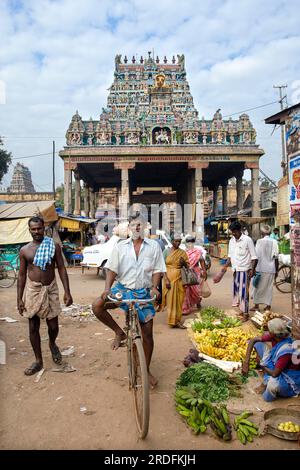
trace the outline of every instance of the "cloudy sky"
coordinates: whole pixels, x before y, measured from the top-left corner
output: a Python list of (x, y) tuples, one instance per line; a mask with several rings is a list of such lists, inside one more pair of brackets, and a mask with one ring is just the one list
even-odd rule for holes
[[(102, 107), (106, 105), (107, 90), (113, 79), (115, 54), (146, 56), (148, 50), (154, 49), (156, 54), (170, 58), (178, 53), (185, 53), (187, 76), (199, 115), (210, 119), (217, 108), (221, 108), (223, 116), (234, 115), (248, 109), (274, 102), (278, 99), (278, 90), (273, 89), (273, 85), (288, 84), (288, 105), (300, 101), (300, 63), (299, 0), (180, 0), (84, 0), (0, 0), (0, 134), (4, 139), (6, 149), (12, 152), (14, 158), (29, 166), (37, 190), (51, 190), (51, 155), (22, 159), (21, 157), (52, 152), (52, 139), (59, 150), (64, 146), (65, 133), (74, 112), (78, 109), (83, 119), (98, 118)], [(271, 136), (272, 127), (264, 124), (264, 118), (278, 111), (279, 103), (247, 112), (257, 130), (257, 141), (266, 152), (261, 161), (261, 168), (274, 179), (280, 178), (280, 129)], [(57, 184), (63, 181), (63, 163), (56, 157)], [(6, 185), (10, 183), (11, 172), (2, 181)]]

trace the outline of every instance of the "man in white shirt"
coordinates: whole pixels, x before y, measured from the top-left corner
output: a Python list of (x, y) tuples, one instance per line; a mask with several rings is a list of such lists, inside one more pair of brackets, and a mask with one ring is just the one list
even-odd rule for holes
[(242, 314), (242, 321), (248, 321), (249, 299), (249, 284), (252, 277), (254, 276), (257, 263), (257, 257), (253, 241), (249, 236), (243, 234), (241, 225), (238, 221), (234, 221), (229, 228), (233, 235), (229, 243), (228, 258), (224, 267), (221, 271), (222, 272), (213, 279), (215, 283), (219, 282), (231, 264), (233, 271), (233, 302), (232, 306), (239, 307)]
[(279, 252), (278, 247), (278, 242), (270, 236), (271, 232), (271, 227), (265, 224), (261, 229), (262, 238), (257, 241), (256, 247), (256, 251), (258, 259), (257, 270), (261, 275), (257, 287), (253, 287), (253, 296), (254, 306), (252, 310), (259, 310), (259, 304), (265, 304), (265, 310), (270, 310), (271, 308), (273, 288), (274, 278), (277, 274), (279, 265), (278, 260), (278, 256)]
[[(129, 225), (130, 238), (120, 241), (115, 247), (106, 265), (107, 271), (105, 290), (101, 295), (93, 304), (93, 311), (96, 317), (115, 332), (115, 338), (112, 344), (112, 349), (117, 350), (126, 339), (126, 335), (109, 313), (107, 309), (115, 308), (116, 305), (106, 300), (109, 293), (115, 294), (121, 292), (123, 299), (127, 299), (135, 297), (140, 299), (153, 297), (155, 294), (158, 299), (160, 295), (158, 288), (162, 273), (166, 273), (166, 268), (161, 249), (155, 240), (144, 238), (144, 231), (146, 227), (146, 223), (140, 215), (131, 218)], [(150, 372), (150, 364), (154, 345), (153, 338), (153, 318), (155, 314), (155, 310), (153, 304), (140, 305), (137, 309), (143, 337), (143, 344), (148, 371), (150, 384), (152, 388), (156, 385), (157, 381)], [(121, 304), (119, 307), (126, 311), (129, 307), (125, 304)], [(115, 280), (117, 280), (116, 285), (111, 289)]]

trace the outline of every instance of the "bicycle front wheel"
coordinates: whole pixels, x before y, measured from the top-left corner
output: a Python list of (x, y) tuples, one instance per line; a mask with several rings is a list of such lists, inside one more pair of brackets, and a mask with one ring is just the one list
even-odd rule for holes
[(143, 439), (147, 436), (149, 427), (150, 408), (149, 391), (149, 385), (148, 374), (144, 351), (141, 338), (133, 339), (130, 357), (131, 367), (131, 389), (133, 393), (134, 404), (137, 427), (140, 439)]
[(11, 287), (15, 282), (17, 276), (16, 271), (13, 267), (11, 263), (7, 262), (2, 262), (0, 266), (0, 287), (5, 288)]

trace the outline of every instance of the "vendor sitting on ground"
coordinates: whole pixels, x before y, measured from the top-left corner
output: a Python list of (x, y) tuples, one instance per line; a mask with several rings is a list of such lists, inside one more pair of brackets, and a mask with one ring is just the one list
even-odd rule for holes
[[(263, 384), (257, 389), (257, 393), (262, 393), (265, 401), (270, 402), (279, 397), (292, 397), (300, 394), (300, 361), (298, 356), (296, 343), (292, 338), (289, 333), (285, 322), (281, 318), (276, 318), (268, 321), (268, 332), (262, 336), (253, 338), (249, 342), (242, 370), (243, 374), (247, 375), (249, 371), (250, 356), (254, 346), (260, 361), (260, 366), (264, 372), (264, 377)], [(272, 346), (267, 345), (270, 341)]]

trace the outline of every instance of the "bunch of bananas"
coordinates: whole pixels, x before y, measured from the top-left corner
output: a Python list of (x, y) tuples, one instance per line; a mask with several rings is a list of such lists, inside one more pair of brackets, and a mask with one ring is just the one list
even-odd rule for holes
[[(194, 340), (197, 344), (199, 350), (205, 354), (217, 359), (240, 362), (244, 360), (246, 353), (249, 338), (253, 336), (251, 333), (246, 332), (240, 328), (226, 328), (221, 330), (217, 329), (211, 330), (203, 330), (200, 332), (194, 332)], [(256, 354), (254, 350), (251, 355), (250, 367), (256, 367)]]
[(259, 435), (258, 426), (250, 420), (246, 419), (253, 414), (249, 411), (245, 411), (237, 417), (235, 418), (234, 423), (234, 428), (240, 441), (243, 445), (246, 445), (248, 441), (249, 442), (253, 442), (253, 440), (254, 436), (258, 436)]
[(210, 419), (210, 426), (215, 435), (221, 438), (225, 441), (230, 441), (232, 438), (232, 427), (230, 421), (229, 415), (225, 406), (224, 405), (220, 407), (213, 407)]
[(175, 395), (176, 409), (181, 416), (183, 416), (187, 423), (191, 428), (195, 434), (203, 433), (207, 430), (207, 425), (210, 421), (210, 416), (212, 407), (211, 403), (204, 399), (199, 398), (194, 390), (187, 387), (182, 387), (184, 388), (176, 389)]

